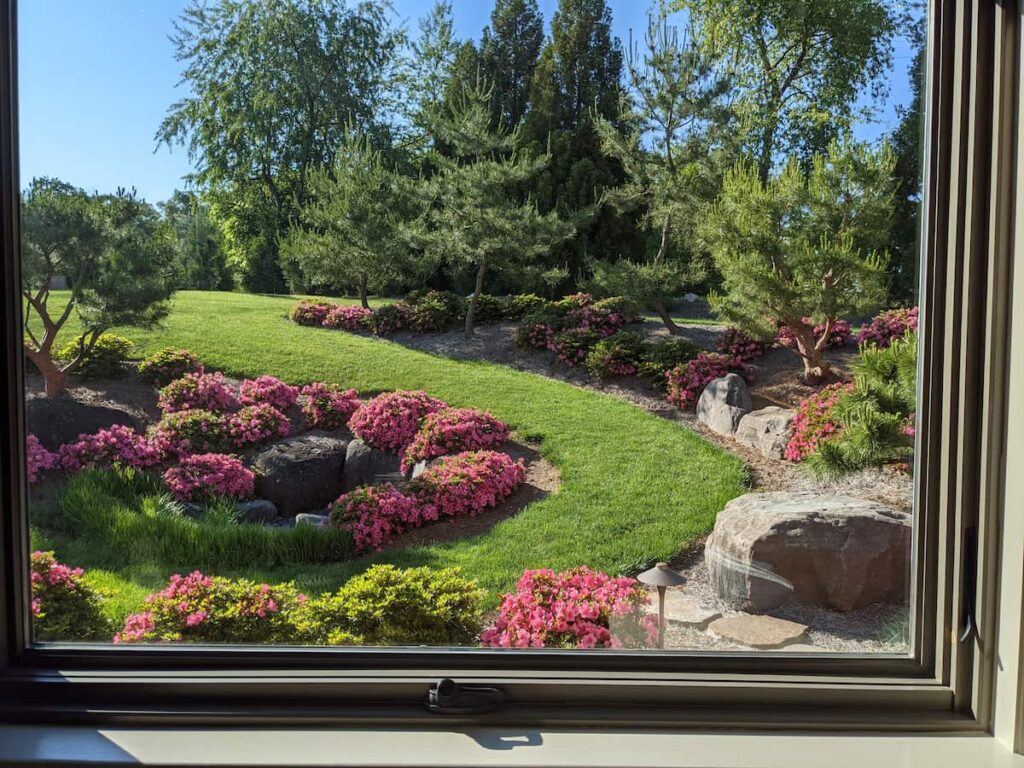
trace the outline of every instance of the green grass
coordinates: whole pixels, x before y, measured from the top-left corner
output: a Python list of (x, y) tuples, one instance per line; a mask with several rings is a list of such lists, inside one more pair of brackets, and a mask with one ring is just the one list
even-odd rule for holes
[[(744, 491), (748, 480), (741, 462), (680, 426), (615, 398), (486, 362), (454, 360), (405, 348), (396, 343), (334, 331), (298, 327), (285, 317), (295, 298), (225, 293), (182, 292), (176, 296), (173, 311), (163, 327), (155, 330), (117, 329), (139, 345), (140, 356), (168, 346), (189, 348), (211, 367), (235, 376), (274, 375), (296, 384), (319, 380), (354, 387), (364, 394), (402, 388), (424, 389), (456, 406), (485, 408), (510, 424), (521, 438), (540, 442), (540, 453), (562, 470), (562, 488), (481, 535), (459, 541), (386, 552), (370, 558), (324, 565), (292, 564), (254, 569), (218, 569), (265, 580), (295, 579), (305, 590), (333, 589), (375, 560), (400, 565), (458, 566), (492, 592), (509, 588), (524, 568), (547, 567), (561, 569), (583, 564), (613, 573), (631, 573), (655, 561), (668, 558), (709, 531), (723, 504)], [(122, 579), (127, 593), (160, 585), (173, 572), (189, 563), (165, 562), (120, 567), (83, 547), (76, 565), (107, 568), (112, 581)]]

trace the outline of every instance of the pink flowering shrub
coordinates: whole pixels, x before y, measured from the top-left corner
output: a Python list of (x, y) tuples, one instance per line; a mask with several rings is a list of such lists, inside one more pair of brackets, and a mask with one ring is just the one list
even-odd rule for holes
[(489, 413), (475, 409), (446, 408), (427, 415), (411, 444), (402, 453), (402, 470), (407, 472), (419, 461), (469, 450), (475, 450), (497, 446), (508, 440), (509, 431), (506, 425)]
[(253, 472), (247, 468), (237, 459), (228, 455), (210, 453), (186, 456), (177, 465), (167, 469), (163, 476), (164, 481), (174, 498), (180, 501), (207, 501), (218, 496), (222, 496), (234, 499), (244, 499), (253, 496), (255, 478)]
[(202, 373), (204, 369), (203, 365), (195, 355), (185, 349), (174, 350), (168, 348), (160, 351), (143, 360), (138, 367), (141, 378), (147, 383), (159, 388), (163, 387), (189, 373)]
[(388, 336), (398, 331), (412, 327), (413, 321), (413, 309), (407, 302), (397, 302), (379, 307), (369, 316), (365, 318), (364, 324), (375, 336)]
[(84, 571), (80, 568), (72, 568), (57, 561), (53, 552), (36, 551), (31, 554), (31, 608), (34, 638), (43, 641), (84, 641), (105, 639), (109, 636), (110, 626), (102, 613), (100, 596), (83, 581)]
[(853, 390), (853, 384), (838, 383), (827, 386), (805, 399), (798, 405), (784, 456), (789, 461), (798, 462), (815, 452), (820, 443), (836, 435), (838, 428), (833, 411), (842, 394)]
[(202, 410), (188, 410), (166, 414), (152, 429), (150, 437), (159, 450), (181, 456), (196, 453), (206, 453), (220, 451), (229, 447), (230, 441), (228, 434), (228, 415)]
[(191, 410), (205, 410), (217, 412), (224, 412), (235, 410), (238, 404), (236, 397), (228, 387), (221, 373), (189, 373), (167, 385), (160, 391), (158, 405), (162, 412), (169, 413)]
[(373, 315), (372, 309), (348, 305), (341, 305), (331, 309), (322, 322), (323, 327), (351, 331), (362, 330)]
[(127, 617), (123, 629), (114, 635), (113, 643), (162, 642), (235, 643), (251, 644), (290, 642), (295, 632), (291, 617), (306, 601), (305, 595), (299, 593), (291, 583), (271, 586), (250, 581), (206, 576), (197, 570), (187, 576), (173, 575), (165, 589), (145, 597), (145, 610)]
[(318, 428), (328, 430), (338, 430), (347, 424), (351, 415), (362, 405), (355, 389), (343, 390), (333, 385), (316, 382), (305, 386), (301, 390), (301, 395), (304, 399), (302, 409), (307, 425), (311, 428)]
[(418, 431), (421, 419), (429, 414), (447, 407), (443, 401), (432, 397), (422, 391), (399, 391), (382, 394), (361, 405), (349, 419), (349, 426), (355, 434), (368, 444), (378, 448), (398, 452), (410, 444)]
[(165, 458), (164, 451), (157, 441), (136, 432), (131, 427), (115, 424), (108, 428), (102, 429), (91, 435), (80, 435), (77, 441), (63, 445), (58, 452), (60, 466), (67, 471), (76, 471), (92, 468), (114, 466), (128, 466), (136, 468), (148, 468), (160, 463)]
[(228, 438), (234, 446), (239, 448), (252, 445), (258, 445), (279, 437), (286, 437), (290, 430), (290, 421), (284, 414), (268, 403), (258, 403), (244, 407), (239, 411), (226, 418), (226, 430)]
[(551, 324), (544, 322), (528, 322), (516, 328), (513, 338), (514, 342), (518, 347), (537, 349), (549, 349), (553, 344), (556, 332)]
[(693, 409), (705, 387), (711, 381), (731, 373), (737, 373), (749, 381), (750, 369), (746, 362), (738, 358), (710, 352), (701, 352), (684, 366), (674, 368), (666, 374), (668, 401), (682, 409)]
[(560, 361), (571, 366), (584, 365), (590, 351), (602, 337), (597, 331), (580, 328), (572, 328), (557, 335), (549, 348), (556, 353)]
[(495, 625), (480, 634), (483, 646), (514, 648), (612, 648), (637, 645), (653, 646), (657, 639), (657, 619), (644, 611), (650, 597), (636, 580), (628, 577), (614, 577), (582, 567), (559, 573), (549, 569), (526, 570), (517, 582), (515, 591), (503, 595)]
[(289, 385), (273, 376), (265, 375), (253, 380), (248, 379), (241, 381), (239, 401), (242, 405), (254, 405), (260, 403), (266, 403), (281, 411), (285, 411), (296, 403), (299, 393), (299, 388)]
[(27, 434), (26, 439), (26, 446), (27, 480), (30, 485), (39, 481), (42, 472), (59, 466), (59, 455), (51, 452), (42, 446), (35, 434)]
[(647, 348), (642, 334), (625, 332), (619, 332), (599, 341), (590, 351), (586, 359), (586, 366), (591, 373), (602, 380), (616, 376), (629, 376), (637, 374), (643, 361)]
[(762, 357), (767, 350), (769, 345), (754, 338), (739, 329), (729, 326), (716, 343), (716, 348), (719, 353), (745, 361), (748, 361)]
[(607, 337), (620, 330), (626, 322), (626, 316), (618, 310), (605, 308), (595, 305), (587, 305), (570, 310), (566, 316), (566, 322), (570, 327), (583, 331), (592, 331), (600, 338)]
[(884, 311), (878, 315), (867, 325), (863, 327), (857, 337), (858, 346), (872, 344), (880, 348), (888, 347), (896, 339), (902, 338), (918, 329), (919, 311), (917, 306), (908, 308), (897, 308)]
[(300, 325), (318, 327), (323, 325), (330, 312), (336, 308), (335, 304), (326, 301), (302, 300), (292, 307), (289, 314), (290, 319)]
[[(852, 333), (850, 323), (842, 319), (836, 319), (833, 324), (825, 348), (841, 348), (849, 345), (852, 340)], [(780, 345), (789, 349), (797, 349), (796, 338), (792, 330), (787, 325), (780, 325), (778, 330), (777, 341)], [(825, 330), (825, 323), (818, 323), (813, 328), (813, 333), (817, 340)], [(808, 324), (811, 322), (810, 318), (803, 318), (803, 322)]]
[(441, 459), (438, 463), (428, 469), (413, 482), (414, 492), (422, 503), (435, 507), (440, 516), (475, 515), (498, 504), (514, 492), (525, 480), (525, 466), (522, 460), (514, 461), (504, 453), (492, 451), (469, 451)]
[(331, 525), (352, 532), (354, 546), (356, 551), (378, 550), (403, 532), (420, 527), (425, 523), (438, 519), (437, 509), (428, 503), (423, 503), (414, 496), (404, 494), (391, 483), (377, 486), (367, 486), (348, 492), (337, 499), (332, 506), (330, 518)]

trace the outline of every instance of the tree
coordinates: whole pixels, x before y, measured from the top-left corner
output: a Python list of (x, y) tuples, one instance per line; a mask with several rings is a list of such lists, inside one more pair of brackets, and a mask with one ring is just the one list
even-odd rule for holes
[(420, 36), (410, 44), (411, 56), (406, 63), (402, 85), (405, 96), (406, 111), (411, 126), (420, 131), (426, 130), (433, 119), (433, 115), (445, 102), (445, 91), (452, 79), (461, 46), (454, 34), (454, 23), (451, 3), (446, 0), (437, 0), (428, 15), (418, 21)]
[(340, 289), (357, 286), (363, 308), (368, 308), (368, 290), (378, 291), (399, 273), (407, 250), (403, 240), (403, 228), (407, 219), (412, 218), (411, 201), (405, 180), (386, 166), (382, 152), (373, 148), (367, 136), (353, 135), (344, 140), (332, 168), (311, 172), (309, 180), (310, 193), (297, 221), (282, 242), (282, 259), (296, 266), (308, 283)]
[(532, 201), (520, 201), (519, 190), (543, 168), (549, 158), (532, 156), (521, 150), (519, 130), (491, 126), (491, 92), (480, 81), (475, 87), (464, 89), (451, 114), (438, 121), (433, 130), (451, 151), (449, 155), (436, 155), (437, 174), (425, 184), (430, 200), (420, 234), (428, 253), (456, 267), (470, 266), (475, 272), (474, 290), (466, 315), (465, 332), (468, 339), (473, 333), (476, 307), (489, 270), (514, 269), (550, 251), (553, 246), (573, 235), (574, 226), (558, 217), (556, 213), (540, 214)]
[[(115, 195), (93, 196), (56, 179), (34, 178), (22, 201), (22, 292), (25, 302), (25, 353), (43, 375), (46, 395), (53, 398), (65, 391), (67, 374), (74, 371), (91, 351), (100, 335), (113, 326), (152, 327), (167, 314), (172, 291), (174, 252), (171, 235), (152, 207), (121, 189)], [(74, 311), (78, 313), (83, 329), (77, 340), (78, 354), (71, 360), (60, 364), (54, 359), (53, 344)], [(71, 293), (63, 306), (51, 306), (51, 286), (57, 276), (66, 277)]]
[(277, 238), (306, 199), (309, 171), (329, 165), (345, 131), (350, 125), (367, 134), (386, 135), (392, 110), (387, 102), (402, 34), (391, 27), (389, 5), (377, 0), (367, 0), (350, 9), (343, 0), (213, 0), (193, 0), (176, 23), (173, 41), (176, 59), (184, 63), (183, 80), (192, 94), (171, 106), (157, 133), (158, 142), (184, 144), (197, 165), (196, 181), (207, 187), (219, 220), (232, 234), (227, 245), (242, 270), (242, 283), (248, 290), (279, 291), (285, 287), (277, 261)]
[[(720, 200), (708, 213), (702, 233), (722, 277), (722, 295), (712, 296), (712, 307), (722, 317), (751, 335), (765, 339), (772, 337), (779, 323), (792, 329), (808, 382), (820, 382), (831, 371), (822, 356), (836, 319), (872, 312), (885, 300), (885, 274), (893, 195), (893, 155), (886, 144), (877, 150), (848, 142), (832, 144), (828, 155), (815, 155), (809, 174), (805, 174), (793, 158), (779, 175), (762, 184), (758, 171), (749, 164), (740, 164), (726, 175)], [(814, 325), (824, 328), (816, 337)]]
[(201, 290), (230, 290), (233, 286), (232, 276), (221, 241), (220, 231), (211, 218), (210, 207), (194, 193), (176, 190), (168, 200), (159, 204), (162, 214), (175, 236), (179, 278), (178, 288)]
[(492, 85), (492, 110), (495, 123), (512, 127), (520, 125), (528, 110), (530, 85), (544, 38), (543, 21), (538, 9), (536, 0), (497, 0), (491, 15), (491, 24), (483, 30), (480, 47), (483, 75)]
[(749, 138), (747, 148), (756, 161), (761, 181), (766, 182), (777, 157), (797, 154), (804, 158), (825, 150), (830, 142), (845, 132), (853, 120), (856, 97), (868, 87), (877, 98), (882, 95), (891, 60), (894, 17), (886, 0), (674, 0), (674, 8), (689, 12), (702, 45), (711, 54), (724, 56), (728, 61), (738, 110)]

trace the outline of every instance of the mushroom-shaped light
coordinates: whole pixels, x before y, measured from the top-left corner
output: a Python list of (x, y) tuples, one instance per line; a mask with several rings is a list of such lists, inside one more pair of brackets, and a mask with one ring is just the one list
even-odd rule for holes
[(642, 584), (657, 587), (659, 595), (659, 629), (658, 642), (659, 648), (664, 649), (665, 611), (665, 600), (666, 588), (672, 586), (680, 586), (686, 583), (686, 579), (678, 572), (671, 568), (664, 562), (659, 562), (652, 568), (639, 574), (637, 578)]

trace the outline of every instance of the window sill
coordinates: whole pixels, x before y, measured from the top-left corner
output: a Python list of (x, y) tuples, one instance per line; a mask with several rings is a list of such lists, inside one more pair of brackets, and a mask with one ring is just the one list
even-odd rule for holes
[(689, 734), (660, 731), (564, 730), (473, 728), (447, 731), (403, 729), (270, 730), (193, 728), (158, 729), (16, 726), (0, 726), (0, 765), (112, 765), (397, 766), (679, 766), (683, 768), (819, 768), (826, 764), (831, 768), (909, 768), (926, 765), (930, 768), (1024, 768), (1024, 756), (1014, 755), (992, 736), (831, 735)]

